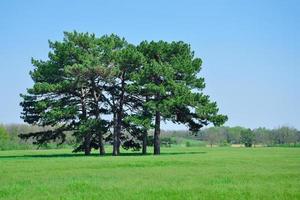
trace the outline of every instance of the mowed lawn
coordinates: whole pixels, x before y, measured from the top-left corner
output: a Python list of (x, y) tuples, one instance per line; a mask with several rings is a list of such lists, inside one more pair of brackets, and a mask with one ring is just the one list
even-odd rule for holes
[(77, 154), (72, 154), (70, 150), (18, 151), (0, 151), (0, 199), (26, 199), (31, 200), (36, 199), (40, 200), (47, 199), (115, 199), (207, 199), (300, 199), (300, 148), (254, 148), (250, 149), (242, 148), (173, 147), (162, 149), (162, 155), (158, 156), (149, 155), (143, 156), (127, 151), (124, 156), (115, 157), (109, 156), (99, 158), (96, 154), (88, 157)]

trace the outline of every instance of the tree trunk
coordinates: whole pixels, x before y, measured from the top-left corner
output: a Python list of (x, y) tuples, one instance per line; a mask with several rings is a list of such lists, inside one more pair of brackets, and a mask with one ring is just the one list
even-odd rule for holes
[(154, 138), (154, 155), (159, 155), (160, 153), (160, 117), (161, 119), (160, 112), (158, 111), (156, 111), (155, 122)]
[(100, 156), (101, 156), (105, 155), (105, 151), (103, 139), (103, 134), (101, 133), (99, 133), (99, 150)]
[[(147, 142), (148, 138), (148, 128), (144, 127), (144, 128), (143, 132), (144, 130), (142, 137), (143, 137), (142, 140), (142, 154), (145, 155), (147, 154), (147, 144), (148, 140)], [(149, 116), (149, 111), (148, 113), (147, 107), (142, 108), (144, 109), (143, 114), (145, 116)], [(149, 98), (147, 95), (146, 98), (146, 104), (149, 100)]]
[[(92, 86), (92, 91), (94, 100), (95, 110), (95, 115), (96, 119), (100, 126), (101, 121), (100, 116), (99, 103), (100, 94), (97, 94), (97, 91), (96, 86), (93, 79), (91, 80)], [(100, 156), (101, 156), (105, 155), (105, 151), (103, 139), (103, 134), (101, 128), (97, 127), (101, 130), (97, 130), (98, 134), (99, 143), (98, 144), (99, 148), (99, 152)]]
[(90, 155), (91, 151), (90, 145), (91, 141), (91, 139), (90, 134), (87, 134), (84, 138), (84, 151), (85, 155)]
[(145, 130), (144, 134), (143, 132), (143, 137), (142, 150), (142, 154), (145, 155), (147, 154), (147, 130)]
[(116, 108), (116, 113), (114, 114), (115, 119), (114, 124), (115, 122), (114, 133), (114, 142), (113, 155), (116, 156), (120, 154), (120, 147), (121, 143), (120, 141), (122, 125), (123, 111), (124, 100), (125, 90), (125, 76), (126, 72), (124, 70), (121, 76), (121, 91), (119, 103), (117, 110)]
[[(82, 113), (81, 120), (85, 120), (87, 119), (87, 115), (85, 101), (85, 92), (83, 88), (81, 88), (81, 93), (80, 102), (81, 100)], [(91, 144), (91, 137), (90, 133), (86, 133), (86, 135), (84, 137), (84, 151), (85, 155), (90, 155), (91, 151), (90, 142)]]
[(113, 133), (113, 154), (111, 155), (116, 156), (118, 155), (118, 149), (117, 151), (118, 145), (117, 126), (117, 117), (115, 112), (113, 115), (113, 122), (114, 126), (113, 130), (114, 128)]
[(120, 143), (121, 131), (122, 115), (121, 111), (120, 111), (117, 116), (117, 142), (116, 140), (117, 149), (116, 147), (117, 155), (121, 154), (120, 153), (120, 147), (121, 141)]
[(122, 116), (119, 110), (115, 115), (114, 113), (114, 125), (113, 142), (114, 140), (113, 145), (113, 155), (116, 156), (120, 154), (120, 147), (121, 141), (120, 143), (121, 131)]

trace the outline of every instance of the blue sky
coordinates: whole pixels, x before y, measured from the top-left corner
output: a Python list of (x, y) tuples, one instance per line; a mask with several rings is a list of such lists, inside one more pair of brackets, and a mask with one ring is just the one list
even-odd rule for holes
[[(226, 125), (232, 126), (240, 125), (252, 128), (261, 126), (272, 128), (282, 125), (287, 125), (300, 128), (300, 94), (299, 90), (300, 82), (300, 1), (260, 0), (249, 1), (237, 0), (174, 1), (140, 1), (136, 0), (126, 1), (58, 0), (50, 1), (30, 0), (26, 1), (2, 0), (0, 6), (0, 123), (21, 123), (19, 101), (19, 94), (23, 92), (33, 84), (28, 74), (32, 67), (30, 61), (31, 57), (46, 60), (49, 49), (47, 40), (62, 40), (64, 31), (71, 31), (92, 32), (99, 36), (105, 34), (115, 33), (126, 38), (130, 42), (136, 44), (143, 40), (181, 40), (190, 43), (197, 57), (203, 58), (203, 69), (200, 75), (206, 78), (206, 86), (205, 93), (210, 95), (213, 100), (217, 101), (220, 108), (220, 112), (228, 115), (229, 119)], [(168, 124), (164, 125), (164, 129), (181, 129), (185, 127)]]

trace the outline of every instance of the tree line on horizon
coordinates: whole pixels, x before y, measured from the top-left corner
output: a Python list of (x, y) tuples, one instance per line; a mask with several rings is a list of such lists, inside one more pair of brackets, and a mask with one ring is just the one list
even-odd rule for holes
[[(265, 128), (261, 127), (253, 129), (249, 133), (249, 129), (244, 127), (238, 126), (232, 127), (223, 126), (219, 127), (215, 127), (205, 128), (201, 130), (196, 134), (192, 134), (187, 130), (161, 130), (162, 136), (160, 142), (163, 147), (170, 147), (174, 145), (183, 145), (187, 147), (203, 147), (207, 145), (211, 147), (216, 146), (224, 147), (234, 145), (241, 145), (247, 142), (253, 147), (259, 146), (276, 147), (300, 147), (300, 130), (292, 127), (284, 126), (272, 129)], [(24, 141), (17, 136), (21, 133), (39, 132), (44, 129), (43, 127), (21, 124), (11, 124), (1, 125), (0, 123), (0, 150), (37, 149), (35, 148), (44, 149), (71, 148), (77, 145), (76, 139), (71, 132), (67, 133), (64, 144), (59, 144), (53, 142), (37, 146), (33, 144), (37, 141), (31, 138), (26, 141)], [(147, 146), (153, 147), (153, 134), (152, 130), (149, 130), (147, 136)], [(105, 146), (110, 145), (109, 141), (105, 142)]]
[(225, 126), (221, 127), (212, 127), (201, 131), (201, 134), (199, 134), (199, 140), (206, 140), (210, 144), (219, 144), (223, 145), (232, 144), (243, 144), (247, 147), (258, 145), (273, 146), (295, 146), (300, 143), (300, 131), (293, 127), (285, 126), (277, 127), (279, 128), (270, 129), (262, 127), (251, 129), (239, 126), (233, 127), (228, 127)]
[(222, 126), (220, 127), (211, 127), (201, 130), (195, 135), (191, 135), (186, 132), (188, 131), (167, 131), (164, 135), (169, 138), (177, 138), (184, 137), (190, 139), (201, 141), (204, 141), (210, 146), (216, 145), (221, 146), (228, 146), (236, 144), (238, 145), (242, 144), (246, 147), (250, 147), (258, 145), (267, 146), (285, 146), (289, 147), (296, 146), (300, 146), (300, 130), (293, 127), (285, 126), (281, 126), (277, 128), (270, 129), (262, 127), (251, 129), (239, 126), (230, 127), (226, 126)]
[(154, 155), (160, 154), (161, 121), (169, 121), (186, 125), (192, 133), (196, 133), (203, 127), (209, 124), (219, 126), (225, 123), (227, 116), (219, 114), (216, 102), (211, 101), (208, 95), (202, 93), (205, 87), (204, 78), (199, 76), (202, 62), (200, 58), (196, 58), (189, 45), (181, 41), (177, 42), (153, 41), (143, 41), (137, 45), (130, 44), (125, 39), (113, 34), (100, 37), (87, 33), (65, 32), (63, 41), (49, 42), (50, 50), (47, 60), (31, 59), (34, 69), (30, 73), (34, 85), (21, 95), (22, 100), (20, 104), (23, 109), (21, 117), (26, 123), (45, 128), (36, 132), (19, 134), (22, 139), (32, 138), (36, 144), (41, 145), (51, 142), (65, 143), (67, 133), (71, 132), (76, 141), (75, 152), (83, 151), (88, 156), (92, 149), (99, 149), (99, 155), (105, 155), (104, 143), (110, 143), (113, 147), (112, 155), (119, 155), (121, 146), (126, 149), (142, 149), (143, 154), (147, 154), (147, 142), (149, 130), (153, 130), (153, 137)]

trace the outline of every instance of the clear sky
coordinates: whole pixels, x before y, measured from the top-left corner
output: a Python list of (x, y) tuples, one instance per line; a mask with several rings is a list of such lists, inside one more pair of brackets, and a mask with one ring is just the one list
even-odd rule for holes
[[(47, 1), (33, 0), (24, 1), (8, 0), (1, 0), (0, 6), (0, 123), (21, 123), (20, 115), (21, 109), (19, 105), (20, 99), (19, 94), (23, 92), (33, 84), (28, 74), (32, 67), (30, 62), (31, 58), (46, 59), (49, 49), (47, 40), (62, 40), (64, 31), (92, 32), (99, 36), (106, 34), (115, 33), (126, 38), (130, 42), (136, 44), (143, 40), (181, 40), (190, 43), (197, 57), (203, 58), (203, 69), (200, 75), (205, 77), (207, 86), (204, 92), (210, 95), (213, 100), (217, 101), (220, 108), (220, 112), (228, 115), (229, 119), (226, 125), (232, 126), (239, 125), (252, 128), (263, 126), (270, 128), (286, 125), (300, 128), (300, 1), (283, 0), (253, 0), (249, 1), (241, 0), (218, 0), (173, 1), (154, 0), (148, 1), (132, 0), (128, 1), (56, 0)], [(180, 129), (184, 127), (168, 124), (163, 127), (169, 129)]]

